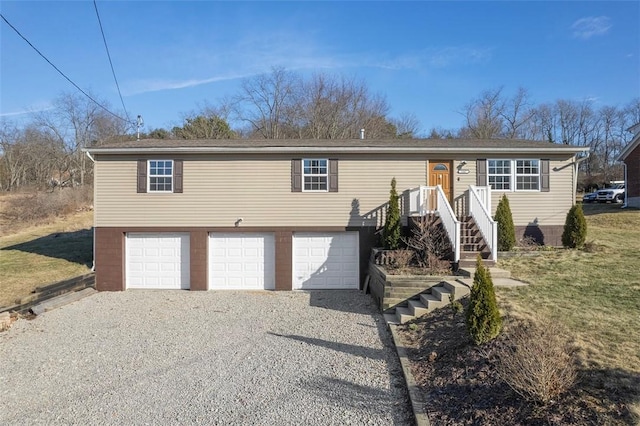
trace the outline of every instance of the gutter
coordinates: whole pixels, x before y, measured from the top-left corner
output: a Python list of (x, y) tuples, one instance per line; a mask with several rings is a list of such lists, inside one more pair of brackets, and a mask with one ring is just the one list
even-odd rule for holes
[(578, 180), (579, 168), (580, 163), (581, 163), (586, 160), (590, 157), (590, 150), (581, 151), (586, 154), (584, 157), (578, 158), (576, 159), (575, 164), (575, 176), (574, 191), (573, 195), (574, 199), (574, 206), (576, 203), (575, 198), (576, 196)]
[(146, 153), (161, 154), (192, 153), (197, 154), (208, 153), (217, 154), (226, 153), (233, 154), (237, 153), (250, 154), (287, 153), (351, 153), (355, 154), (370, 153), (386, 153), (390, 154), (421, 153), (475, 154), (479, 153), (488, 154), (528, 154), (544, 152), (550, 154), (576, 153), (585, 152), (584, 146), (578, 149), (574, 147), (560, 147), (543, 151), (539, 148), (531, 147), (516, 148), (482, 147), (361, 147), (350, 147), (338, 146), (326, 147), (308, 146), (282, 147), (264, 146), (262, 147), (155, 147), (143, 148), (139, 147), (123, 148), (102, 148), (86, 149), (87, 154), (137, 154)]

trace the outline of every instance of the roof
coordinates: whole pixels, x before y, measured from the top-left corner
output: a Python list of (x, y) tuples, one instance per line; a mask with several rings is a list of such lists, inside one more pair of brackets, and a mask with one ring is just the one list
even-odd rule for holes
[(85, 149), (92, 154), (110, 154), (165, 153), (169, 154), (178, 153), (310, 153), (318, 152), (345, 153), (437, 153), (441, 152), (454, 153), (538, 153), (553, 154), (568, 153), (572, 154), (589, 150), (589, 148), (534, 141), (502, 139), (475, 140), (471, 139), (388, 139), (383, 140), (373, 139), (281, 139), (259, 140), (243, 139), (227, 140), (173, 140), (146, 139), (138, 141), (112, 142)]
[(619, 155), (616, 161), (623, 161), (634, 151), (636, 147), (640, 146), (640, 122), (627, 129), (627, 130), (635, 133), (634, 137), (627, 146), (625, 146)]

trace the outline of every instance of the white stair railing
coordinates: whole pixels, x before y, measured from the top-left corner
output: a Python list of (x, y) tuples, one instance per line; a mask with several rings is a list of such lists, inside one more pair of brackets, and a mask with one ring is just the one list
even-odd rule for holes
[(472, 216), (491, 252), (491, 260), (497, 261), (497, 223), (492, 219), (490, 211), (491, 187), (478, 187), (471, 185), (469, 187), (469, 213)]
[(438, 214), (451, 242), (454, 254), (454, 262), (458, 262), (460, 258), (460, 223), (457, 219), (451, 206), (445, 194), (440, 185), (436, 186), (420, 186), (409, 191), (409, 214), (423, 216), (429, 213), (434, 213)]

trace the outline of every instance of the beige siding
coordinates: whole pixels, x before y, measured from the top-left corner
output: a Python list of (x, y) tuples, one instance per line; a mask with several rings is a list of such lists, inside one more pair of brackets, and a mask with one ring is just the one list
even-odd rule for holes
[[(550, 192), (492, 191), (492, 214), (495, 214), (495, 210), (502, 195), (506, 194), (509, 200), (515, 226), (524, 226), (535, 223), (539, 225), (563, 225), (568, 211), (573, 204), (574, 184), (573, 177), (574, 169), (571, 158), (561, 157), (550, 157)], [(463, 168), (469, 170), (469, 174), (458, 174), (454, 179), (457, 185), (454, 189), (457, 197), (469, 186), (476, 184), (476, 159), (466, 159), (467, 164)], [(496, 156), (491, 159), (506, 158)]]
[[(258, 157), (221, 155), (181, 156), (184, 160), (184, 194), (136, 194), (136, 157), (112, 156), (99, 155), (97, 159), (95, 171), (96, 177), (95, 226), (204, 226), (231, 227), (241, 217), (243, 227), (266, 226), (348, 226), (381, 225), (383, 207), (388, 200), (391, 180), (395, 175), (399, 192), (424, 184), (426, 177), (426, 162), (409, 155), (390, 155), (381, 159), (358, 155), (334, 157), (339, 159), (339, 191), (335, 193), (291, 193), (291, 156), (275, 155)], [(153, 158), (171, 158), (164, 155)]]
[[(217, 155), (181, 156), (184, 160), (184, 194), (137, 194), (136, 189), (136, 157), (99, 155), (95, 165), (95, 226), (196, 226), (229, 227), (242, 217), (242, 227), (283, 226), (382, 226), (384, 206), (388, 199), (391, 178), (396, 176), (398, 193), (426, 183), (426, 160), (412, 155), (387, 155), (381, 160), (379, 156), (353, 155), (331, 156), (339, 159), (339, 191), (335, 193), (291, 193), (291, 156), (278, 155), (248, 156)], [(570, 157), (556, 157), (551, 159), (550, 192), (507, 192), (516, 226), (525, 226), (531, 223), (542, 225), (562, 225), (573, 202), (573, 168)], [(476, 184), (476, 159), (471, 157), (457, 157), (454, 162), (453, 180), (454, 198), (463, 207), (467, 186)], [(503, 192), (494, 191), (492, 195), (493, 214)], [(464, 166), (458, 167), (462, 160), (467, 161)], [(171, 158), (163, 155), (153, 158)]]

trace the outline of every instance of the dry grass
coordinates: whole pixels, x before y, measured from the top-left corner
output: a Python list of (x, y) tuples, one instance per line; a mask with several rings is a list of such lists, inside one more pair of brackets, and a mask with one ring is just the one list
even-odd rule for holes
[(497, 293), (499, 302), (508, 314), (516, 317), (532, 319), (539, 315), (563, 323), (573, 335), (578, 348), (578, 358), (583, 369), (588, 372), (598, 372), (599, 379), (607, 386), (634, 394), (632, 409), (637, 411), (640, 395), (640, 210), (621, 210), (619, 205), (585, 205), (585, 212), (588, 224), (587, 245), (585, 250), (557, 250), (544, 253), (537, 257), (524, 257), (501, 260), (501, 266), (511, 271), (514, 276), (531, 284), (527, 287), (515, 290), (499, 289)]
[(49, 224), (22, 227), (18, 232), (0, 237), (0, 306), (12, 305), (16, 299), (28, 295), (36, 287), (89, 272), (92, 258), (92, 237), (91, 230), (93, 213), (87, 211), (51, 219)]

